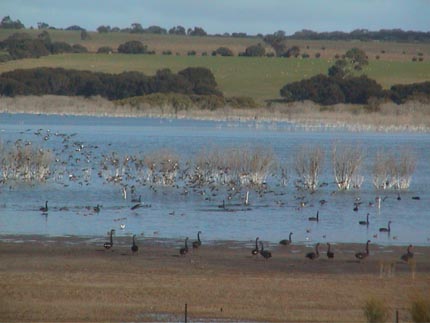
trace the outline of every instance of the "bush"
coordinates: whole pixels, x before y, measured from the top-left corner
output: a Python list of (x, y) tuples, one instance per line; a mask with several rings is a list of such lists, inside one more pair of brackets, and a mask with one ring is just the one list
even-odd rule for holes
[(99, 48), (98, 47), (97, 53), (100, 54), (109, 54), (113, 53), (113, 49), (111, 47), (107, 46), (103, 46)]
[(256, 45), (252, 45), (246, 48), (245, 52), (240, 55), (241, 56), (256, 57), (260, 57), (264, 56), (266, 52), (264, 47), (260, 44)]
[(143, 54), (147, 52), (147, 46), (143, 44), (143, 43), (139, 41), (133, 40), (134, 41), (129, 41), (125, 43), (119, 45), (118, 49), (118, 53), (131, 54)]
[(196, 55), (196, 51), (195, 50), (191, 50), (187, 52), (187, 55), (190, 56), (195, 56)]
[(370, 298), (372, 299), (367, 300), (364, 306), (363, 311), (368, 323), (382, 323), (387, 321), (388, 317), (388, 310), (385, 304), (385, 303), (380, 300), (374, 298)]
[(163, 52), (162, 50), (162, 55), (172, 55), (172, 51), (170, 50), (164, 50)]
[(215, 50), (215, 54), (222, 56), (234, 56), (234, 55), (233, 51), (226, 47), (219, 47), (219, 48)]
[(51, 46), (51, 50), (52, 54), (70, 53), (74, 51), (73, 50), (72, 46), (65, 42), (53, 42)]
[(74, 53), (86, 53), (88, 52), (87, 48), (82, 45), (78, 44), (74, 44), (72, 47), (73, 54)]

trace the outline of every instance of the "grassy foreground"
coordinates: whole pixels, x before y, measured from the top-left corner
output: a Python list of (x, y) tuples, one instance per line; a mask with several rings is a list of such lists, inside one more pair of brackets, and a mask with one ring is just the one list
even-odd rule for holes
[(0, 267), (0, 320), (10, 322), (78, 322), (183, 321), (184, 303), (188, 304), (189, 317), (196, 319), (206, 318), (210, 321), (215, 319), (240, 320), (259, 322), (365, 322), (363, 307), (366, 301), (372, 298), (384, 300), (387, 304), (390, 321), (394, 320), (395, 309), (400, 310), (400, 318), (403, 322), (411, 320), (409, 310), (411, 298), (417, 295), (427, 297), (430, 286), (429, 247), (416, 247), (415, 262), (410, 264), (402, 263), (399, 258), (405, 247), (384, 247), (372, 246), (370, 257), (360, 264), (354, 257), (354, 252), (363, 249), (362, 245), (334, 245), (335, 258), (328, 260), (323, 252), (320, 259), (312, 261), (305, 258), (305, 254), (313, 249), (304, 245), (282, 246), (265, 246), (273, 252), (273, 258), (266, 260), (251, 255), (252, 244), (229, 242), (206, 245), (182, 258), (177, 250), (184, 243), (178, 241), (162, 242), (139, 239), (140, 249), (138, 255), (131, 255), (129, 238), (116, 239), (113, 251), (105, 251), (101, 244), (73, 238), (48, 239), (32, 237), (32, 242), (14, 243), (0, 243), (1, 260)]

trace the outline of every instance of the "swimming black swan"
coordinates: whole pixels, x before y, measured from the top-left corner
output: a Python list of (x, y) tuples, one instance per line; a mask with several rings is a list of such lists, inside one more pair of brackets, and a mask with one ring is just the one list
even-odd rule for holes
[(359, 221), (360, 226), (361, 225), (365, 225), (368, 226), (369, 224), (369, 213), (367, 213), (366, 217), (366, 221)]
[(355, 254), (355, 257), (360, 260), (361, 260), (369, 256), (369, 245), (371, 241), (369, 239), (366, 244), (365, 252), (359, 252)]
[(293, 232), (290, 232), (289, 237), (288, 239), (284, 239), (279, 242), (279, 244), (286, 245), (290, 245), (292, 242), (291, 235), (292, 237)]
[(140, 208), (142, 206), (140, 202), (131, 207), (131, 210), (134, 210)]
[(258, 255), (259, 253), (258, 243), (259, 237), (257, 237), (255, 241), (255, 249), (252, 250), (252, 255)]
[(388, 227), (386, 228), (380, 228), (379, 231), (382, 232), (389, 232), (391, 231), (390, 224), (393, 222), (391, 221), (388, 222)]
[(310, 252), (306, 254), (306, 257), (312, 260), (313, 260), (319, 257), (319, 247), (320, 243), (317, 243), (315, 247), (315, 252)]
[(310, 221), (314, 221), (319, 222), (319, 211), (317, 211), (316, 217), (309, 217), (308, 220)]
[(331, 247), (330, 243), (327, 243), (328, 248), (327, 253), (327, 257), (331, 259), (335, 258), (334, 257), (334, 252), (331, 251)]
[(133, 254), (137, 252), (138, 251), (138, 247), (135, 242), (135, 239), (136, 235), (133, 235), (132, 242), (131, 251), (132, 249)]
[(44, 207), (40, 207), (39, 211), (40, 209), (40, 211), (45, 213), (48, 212), (48, 201), (45, 201), (45, 205)]
[(185, 245), (184, 247), (179, 250), (181, 251), (179, 251), (181, 255), (186, 255), (188, 252), (188, 247), (187, 242), (189, 238), (187, 237), (185, 240)]
[(104, 244), (104, 248), (107, 249), (109, 249), (113, 247), (113, 237), (112, 239), (113, 234), (115, 231), (113, 228), (110, 232), (110, 240), (109, 242), (105, 242)]
[(201, 231), (198, 231), (197, 236), (197, 241), (193, 241), (193, 244), (192, 242), (193, 249), (198, 249), (201, 245), (202, 244), (200, 238)]
[(264, 247), (262, 241), (258, 242), (260, 243), (261, 250), (260, 251), (261, 256), (263, 256), (266, 260), (272, 257), (272, 255), (270, 251), (264, 250)]
[(93, 211), (97, 213), (101, 212), (100, 211), (100, 206), (98, 203), (97, 206), (93, 208)]
[(406, 253), (401, 256), (401, 260), (406, 261), (404, 262), (409, 262), (409, 260), (413, 258), (414, 254), (412, 251), (413, 246), (411, 245), (409, 245), (407, 249), (407, 253)]

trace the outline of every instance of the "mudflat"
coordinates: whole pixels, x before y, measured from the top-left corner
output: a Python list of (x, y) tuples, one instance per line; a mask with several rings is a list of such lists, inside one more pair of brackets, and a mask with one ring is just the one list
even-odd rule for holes
[(265, 249), (272, 251), (272, 258), (266, 260), (260, 255), (252, 256), (253, 242), (226, 241), (206, 243), (196, 250), (191, 249), (184, 257), (179, 254), (179, 249), (184, 246), (182, 241), (138, 238), (139, 252), (132, 254), (130, 237), (115, 238), (112, 250), (104, 250), (103, 239), (28, 237), (2, 237), (0, 244), (0, 322), (148, 322), (161, 321), (176, 322), (184, 320), (184, 307), (187, 302), (189, 320), (210, 322), (215, 319), (228, 322), (236, 321), (253, 322), (365, 322), (363, 311), (364, 303), (371, 298), (384, 299), (392, 317), (398, 309), (402, 321), (412, 320), (408, 311), (412, 297), (419, 295), (428, 298), (430, 289), (430, 246), (415, 247), (413, 260), (406, 263), (399, 258), (406, 252), (406, 246), (386, 246), (370, 245), (370, 255), (362, 261), (355, 259), (355, 253), (364, 251), (366, 246), (355, 244), (333, 244), (334, 259), (328, 259), (326, 255), (327, 245), (321, 241), (320, 257), (312, 261), (304, 256), (314, 250), (312, 244), (285, 246), (265, 243)]

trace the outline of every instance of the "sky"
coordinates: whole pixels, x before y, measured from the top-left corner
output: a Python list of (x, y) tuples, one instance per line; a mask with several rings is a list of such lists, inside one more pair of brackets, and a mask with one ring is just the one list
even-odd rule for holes
[(399, 28), (405, 30), (430, 31), (430, 0), (120, 0), (0, 0), (0, 18), (8, 15), (14, 20), (19, 19), (26, 27), (37, 26), (37, 22), (44, 22), (56, 28), (66, 28), (72, 25), (78, 25), (88, 30), (96, 30), (99, 25), (108, 25), (122, 28), (129, 27), (133, 23), (140, 23), (144, 28), (153, 25), (157, 25), (167, 29), (179, 25), (186, 28), (201, 27), (210, 34), (222, 33), (243, 32), (252, 35), (260, 33), (268, 34), (282, 29), (288, 35), (303, 29), (308, 29), (320, 32), (325, 31), (342, 31), (349, 32), (355, 29), (363, 29), (374, 30)]

